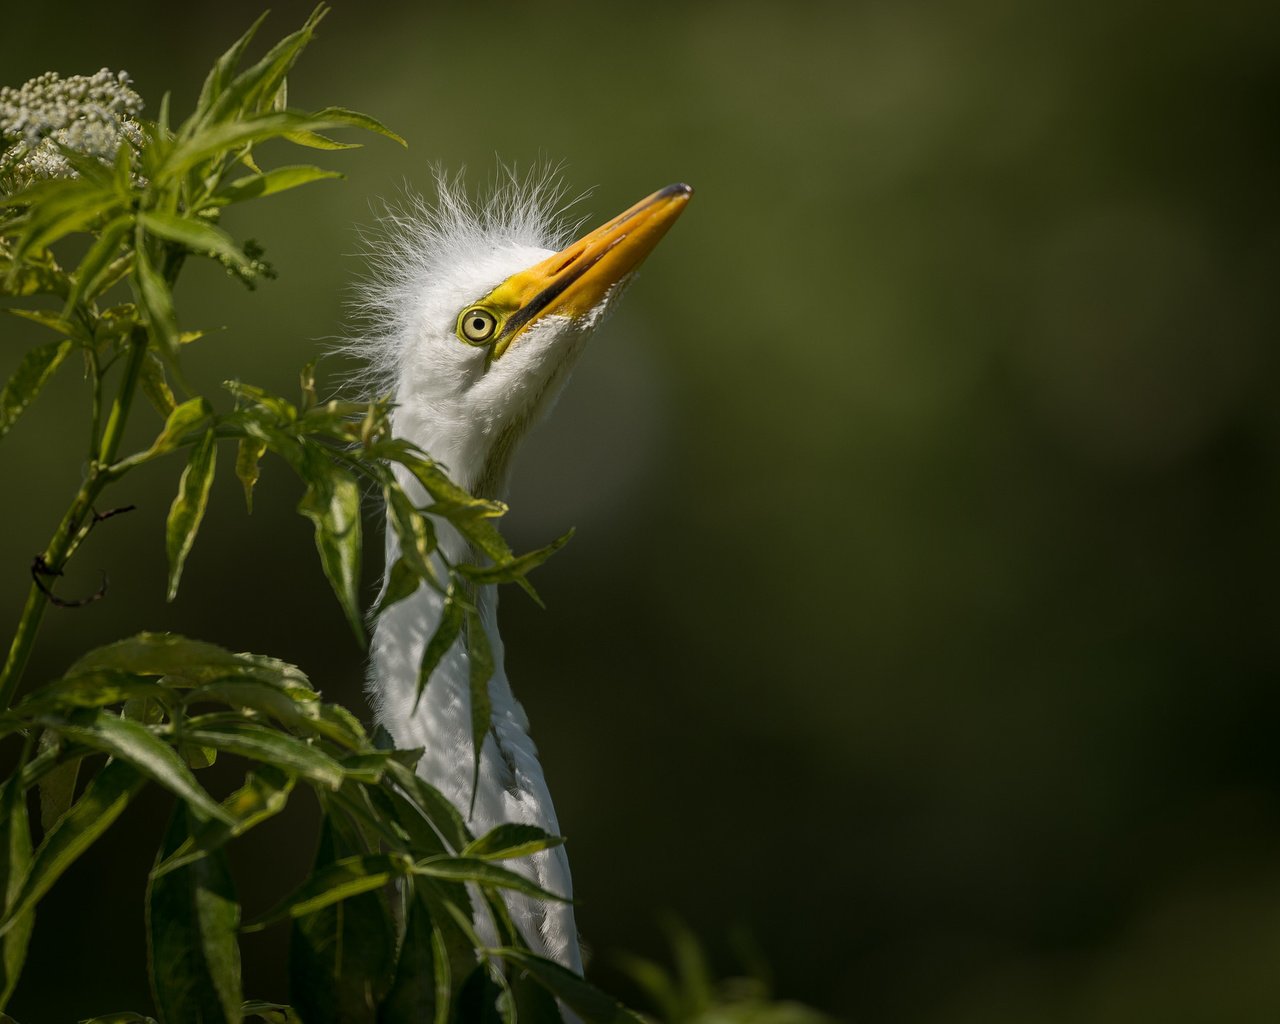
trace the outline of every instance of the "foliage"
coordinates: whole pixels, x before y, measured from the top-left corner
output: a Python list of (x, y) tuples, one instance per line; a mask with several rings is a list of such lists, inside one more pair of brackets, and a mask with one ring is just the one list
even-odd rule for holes
[[(357, 588), (362, 552), (360, 496), (370, 486), (381, 492), (403, 549), (375, 615), (425, 585), (447, 593), (451, 610), (423, 663), (424, 686), (442, 650), (463, 634), (479, 667), (490, 665), (472, 598), (478, 582), (518, 582), (556, 547), (515, 557), (492, 522), (506, 510), (457, 488), (427, 454), (391, 433), (388, 402), (319, 401), (313, 368), (304, 368), (296, 402), (235, 380), (225, 383), (230, 400), (194, 393), (182, 375), (182, 348), (200, 337), (175, 314), (173, 287), (188, 258), (213, 258), (250, 286), (270, 271), (258, 252), (220, 227), (222, 209), (338, 175), (313, 165), (259, 166), (259, 147), (276, 139), (324, 151), (346, 147), (320, 133), (351, 126), (403, 141), (373, 118), (337, 106), (306, 113), (287, 107), (285, 78), (325, 14), (323, 6), (253, 65), (241, 68), (257, 23), (214, 64), (191, 116), (171, 127), (167, 96), (154, 121), (141, 120), (132, 100), (120, 107), (129, 124), (112, 134), (110, 109), (89, 139), (74, 130), (90, 86), (49, 76), (6, 94), (0, 184), (0, 278), (8, 309), (54, 336), (29, 350), (0, 395), (0, 437), (7, 433), (74, 352), (83, 363), (91, 397), (91, 437), (84, 483), (33, 569), (33, 586), (0, 678), (0, 736), (21, 747), (15, 771), (0, 785), (0, 1010), (15, 990), (39, 902), (147, 785), (160, 785), (177, 798), (146, 892), (148, 959), (156, 1013), (160, 1020), (448, 1021), (494, 1005), (501, 1019), (559, 1020), (557, 999), (590, 1021), (635, 1019), (616, 1001), (528, 950), (500, 898), (505, 888), (554, 900), (505, 863), (562, 841), (533, 828), (507, 825), (475, 838), (459, 812), (413, 770), (421, 751), (391, 750), (341, 706), (324, 702), (298, 667), (175, 635), (145, 633), (83, 654), (63, 675), (16, 696), (45, 608), (57, 602), (56, 580), (97, 522), (99, 499), (125, 476), (166, 458), (186, 461), (165, 527), (171, 599), (202, 525), (219, 458), (234, 441), (234, 470), (250, 505), (265, 455), (276, 455), (306, 486), (298, 511), (312, 523), (320, 563), (359, 643), (367, 639)], [(279, 812), (299, 790), (311, 790), (325, 814), (314, 870), (276, 908), (243, 923), (225, 846)], [(290, 924), (294, 1007), (245, 1000), (241, 987), (238, 933)], [(120, 455), (121, 438), (141, 392), (163, 418), (155, 440), (141, 451)], [(210, 796), (198, 774), (220, 756), (245, 763), (243, 784), (222, 801)], [(485, 564), (451, 564), (436, 547), (439, 524), (452, 524)], [(42, 828), (33, 844), (25, 796), (39, 790)], [(98, 90), (127, 89), (127, 77), (106, 75), (89, 83)], [(495, 946), (476, 933), (477, 910), (490, 922)], [(477, 701), (476, 734), (487, 732), (486, 702)], [(489, 674), (478, 670), (472, 684), (483, 694)]]

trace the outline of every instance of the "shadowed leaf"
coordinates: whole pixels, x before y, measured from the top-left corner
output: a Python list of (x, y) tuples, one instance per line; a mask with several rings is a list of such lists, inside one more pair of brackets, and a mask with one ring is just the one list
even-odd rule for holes
[(464, 856), (490, 860), (502, 860), (521, 857), (564, 844), (564, 838), (552, 835), (536, 826), (504, 822), (470, 843), (459, 852)]
[(247, 932), (259, 931), (279, 921), (311, 914), (351, 897), (379, 889), (394, 878), (401, 877), (409, 872), (411, 862), (402, 856), (394, 854), (368, 854), (349, 857), (319, 867), (297, 890), (265, 915), (243, 928)]
[(214, 432), (210, 430), (196, 444), (180, 480), (178, 493), (170, 509), (166, 525), (166, 543), (169, 565), (167, 600), (171, 601), (176, 597), (183, 569), (204, 515), (216, 465), (216, 441)]
[(353, 476), (330, 463), (325, 456), (309, 448), (305, 454), (304, 471), (308, 488), (298, 507), (300, 513), (313, 521), (315, 532), (315, 541), (323, 569), (361, 646), (366, 644), (365, 630), (360, 608), (358, 589), (361, 555), (360, 490)]
[(288, 772), (294, 773), (332, 789), (337, 789), (345, 777), (341, 765), (319, 749), (276, 729), (245, 721), (224, 723), (216, 726), (191, 728), (184, 733), (184, 738), (191, 742), (266, 763)]
[(39, 901), (65, 871), (114, 821), (145, 782), (145, 777), (125, 761), (111, 761), (98, 773), (80, 798), (46, 835), (33, 856), (31, 866), (16, 897), (10, 904), (0, 925), (0, 934), (7, 933), (22, 917), (25, 912)]
[(573, 972), (554, 962), (525, 950), (510, 948), (503, 948), (493, 951), (508, 962), (525, 970), (535, 980), (585, 1020), (594, 1024), (644, 1024), (641, 1017)]
[(492, 715), (492, 706), (488, 685), (494, 671), (494, 664), (488, 636), (479, 612), (469, 606), (466, 611), (466, 624), (469, 660), (469, 682), (471, 733), (473, 748), (473, 763), (471, 809), (473, 810), (478, 789), (478, 779), (482, 747), (490, 727)]
[[(240, 957), (237, 935), (240, 911), (224, 852), (218, 850), (199, 860), (149, 879), (147, 898), (148, 967), (155, 1004), (165, 1024), (192, 1021), (208, 1024), (239, 1024), (241, 1008)], [(188, 840), (192, 821), (188, 808), (178, 804), (156, 861), (163, 861)]]
[(69, 353), (73, 343), (69, 338), (39, 345), (25, 353), (17, 369), (0, 393), (0, 439), (5, 435), (38, 394)]
[(440, 620), (424, 649), (419, 669), (414, 708), (418, 705), (433, 673), (461, 634), (466, 614), (465, 606), (457, 597), (455, 586), (451, 583), (443, 602)]
[(414, 864), (413, 869), (415, 874), (452, 881), (474, 882), (489, 886), (514, 890), (533, 897), (560, 902), (572, 902), (563, 896), (551, 892), (537, 885), (522, 875), (488, 861), (467, 857), (443, 857), (424, 860)]
[[(17, 902), (23, 881), (30, 867), (32, 852), (28, 815), (18, 774), (13, 774), (0, 789), (0, 890), (6, 910)], [(20, 977), (34, 920), (34, 905), (19, 915), (0, 941), (0, 1011), (6, 1005)]]

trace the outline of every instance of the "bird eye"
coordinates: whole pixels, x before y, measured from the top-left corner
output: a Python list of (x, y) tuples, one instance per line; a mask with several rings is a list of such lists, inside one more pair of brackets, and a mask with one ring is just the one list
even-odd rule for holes
[(458, 333), (461, 339), (472, 344), (484, 344), (492, 340), (497, 326), (497, 319), (491, 312), (481, 307), (475, 307), (465, 310), (459, 319), (459, 326)]

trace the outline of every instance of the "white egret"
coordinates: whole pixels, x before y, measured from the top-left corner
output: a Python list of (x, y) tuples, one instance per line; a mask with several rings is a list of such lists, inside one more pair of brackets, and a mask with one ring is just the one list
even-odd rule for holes
[[(683, 210), (693, 191), (687, 184), (669, 185), (562, 249), (546, 189), (513, 187), (477, 209), (444, 182), (439, 205), (395, 218), (390, 246), (377, 255), (381, 273), (364, 298), (376, 329), (357, 345), (395, 397), (394, 429), (443, 464), (455, 481), (480, 497), (503, 497), (513, 454), (529, 427), (553, 405), (585, 343), (626, 280)], [(368, 685), (377, 718), (400, 747), (425, 747), (419, 771), (462, 809), (472, 804), (473, 754), (466, 645), (460, 639), (442, 660), (415, 711), (419, 662), (442, 614), (442, 595), (426, 586), (382, 614), (376, 626)], [(470, 826), (478, 834), (504, 822), (532, 824), (559, 835), (559, 826), (523, 708), (513, 695), (504, 670), (495, 587), (481, 587), (476, 597), (497, 668), (489, 684), (493, 722), (483, 745)], [(572, 906), (512, 895), (508, 900), (516, 924), (532, 948), (581, 973), (582, 964)], [(510, 864), (552, 892), (571, 896), (570, 871), (563, 846)], [(440, 546), (451, 561), (474, 559), (459, 534), (441, 524)], [(429, 500), (419, 485), (404, 473), (401, 482), (419, 505)], [(395, 533), (387, 530), (387, 566), (400, 553)]]

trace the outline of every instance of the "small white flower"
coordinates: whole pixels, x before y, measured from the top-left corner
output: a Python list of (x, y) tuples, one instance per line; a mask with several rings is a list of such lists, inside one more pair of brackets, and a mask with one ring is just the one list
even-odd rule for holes
[(16, 88), (0, 86), (0, 173), (8, 173), (18, 185), (35, 179), (76, 176), (58, 148), (59, 145), (109, 163), (124, 140), (136, 147), (142, 144), (142, 134), (136, 118), (143, 108), (142, 98), (131, 88), (129, 74), (103, 69), (93, 75), (64, 77), (49, 71)]

